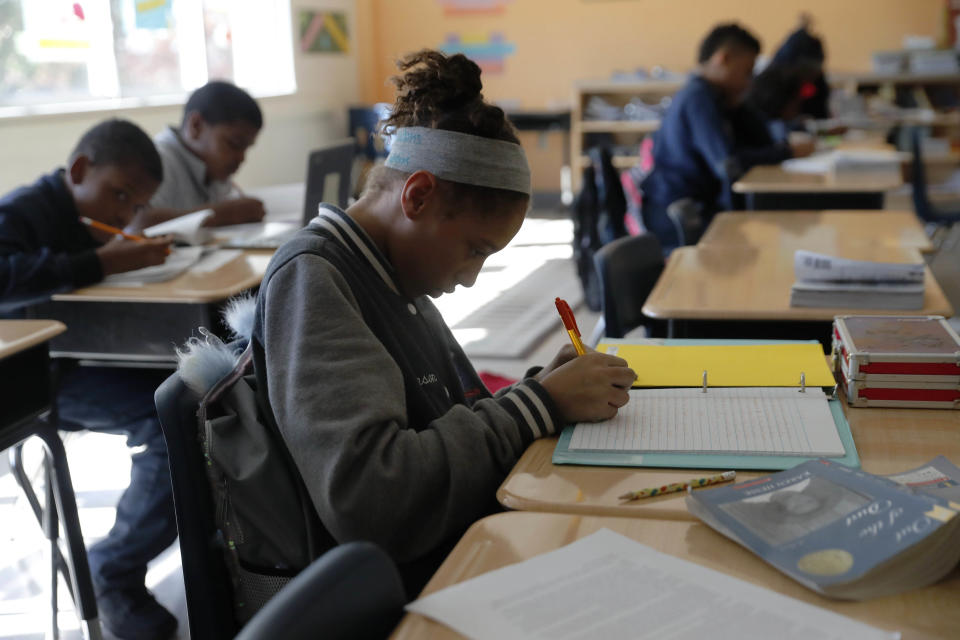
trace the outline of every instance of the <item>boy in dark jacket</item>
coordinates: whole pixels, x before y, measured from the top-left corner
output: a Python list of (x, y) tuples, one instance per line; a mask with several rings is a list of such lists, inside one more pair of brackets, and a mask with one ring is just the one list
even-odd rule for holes
[(699, 70), (674, 98), (657, 135), (654, 150), (654, 169), (642, 184), (644, 197), (643, 216), (646, 227), (657, 235), (665, 249), (675, 247), (684, 242), (678, 220), (681, 215), (700, 215), (704, 227), (716, 212), (734, 208), (730, 188), (733, 182), (749, 169), (758, 164), (774, 164), (793, 156), (809, 155), (813, 144), (801, 143), (793, 147), (787, 144), (774, 144), (756, 115), (745, 111), (742, 103), (753, 77), (753, 68), (761, 46), (754, 36), (736, 24), (723, 24), (714, 28), (702, 42), (698, 56)]
[[(148, 202), (164, 177), (160, 158), (150, 138), (137, 126), (124, 120), (108, 120), (84, 133), (65, 166), (0, 198), (0, 314), (17, 315), (24, 305), (45, 299), (53, 293), (93, 284), (107, 275), (163, 263), (168, 252), (169, 240), (162, 238), (138, 242), (117, 237), (82, 223), (83, 217), (123, 229)], [(89, 560), (101, 621), (117, 638), (168, 638), (176, 628), (176, 619), (153, 599), (144, 586), (147, 562), (176, 540), (176, 530), (165, 444), (153, 404), (153, 392), (166, 374), (142, 370), (76, 367), (63, 371), (58, 392), (58, 427), (66, 429), (84, 428), (127, 435), (127, 445), (142, 449), (133, 458), (130, 484), (118, 502), (116, 522), (106, 538), (89, 549)]]

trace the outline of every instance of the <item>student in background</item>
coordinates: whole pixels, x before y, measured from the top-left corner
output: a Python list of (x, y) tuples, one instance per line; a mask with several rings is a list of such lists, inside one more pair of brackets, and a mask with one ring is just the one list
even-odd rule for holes
[(151, 202), (154, 208), (138, 218), (134, 228), (143, 228), (201, 209), (212, 209), (215, 214), (204, 224), (215, 226), (261, 221), (265, 213), (262, 201), (243, 195), (231, 180), (244, 161), (247, 150), (254, 144), (263, 124), (262, 114), (255, 100), (243, 90), (228, 82), (211, 81), (191, 94), (187, 101), (179, 128), (170, 126), (155, 136), (154, 141), (163, 161), (164, 179)]
[(761, 46), (754, 36), (736, 24), (723, 24), (714, 28), (702, 42), (698, 56), (699, 69), (673, 100), (655, 138), (653, 172), (642, 182), (644, 225), (658, 236), (665, 250), (677, 247), (683, 239), (677, 219), (699, 216), (704, 227), (716, 212), (733, 208), (730, 186), (744, 172), (757, 164), (774, 164), (793, 156), (806, 155), (812, 151), (812, 144), (776, 145), (756, 137), (756, 117), (742, 111), (742, 103), (751, 82), (753, 67)]
[[(66, 169), (58, 169), (0, 199), (0, 307), (9, 315), (17, 315), (16, 307), (46, 298), (52, 293), (93, 284), (107, 275), (162, 263), (167, 255), (170, 240), (162, 238), (135, 242), (81, 224), (81, 215), (118, 228), (126, 226), (137, 212), (145, 208), (164, 175), (161, 160), (148, 135), (131, 122), (110, 119), (85, 132), (70, 155)], [(175, 631), (177, 620), (148, 593), (144, 584), (147, 563), (173, 542), (177, 534), (165, 444), (153, 404), (153, 394), (166, 372), (94, 367), (62, 367), (57, 399), (60, 429), (83, 428), (126, 435), (128, 447), (140, 449), (133, 457), (130, 483), (118, 502), (115, 523), (106, 538), (89, 548), (89, 560), (101, 621), (117, 638), (166, 638)]]
[(801, 115), (816, 119), (830, 118), (829, 103), (830, 90), (824, 74), (825, 52), (822, 41), (811, 32), (812, 18), (805, 13), (800, 16), (796, 30), (790, 34), (777, 50), (768, 67), (787, 67), (804, 66), (811, 69), (810, 86), (804, 93), (799, 109)]
[(802, 112), (805, 101), (815, 90), (813, 83), (819, 71), (816, 67), (804, 64), (769, 66), (753, 80), (745, 102), (747, 107), (755, 109), (760, 118), (766, 123), (769, 134), (774, 143), (789, 143), (791, 131), (795, 130)]
[(483, 102), (479, 67), (466, 57), (425, 50), (401, 60), (396, 103), (384, 125), (393, 138), (390, 156), (372, 175), (361, 199), (346, 211), (323, 204), (318, 217), (273, 256), (258, 298), (251, 345), (263, 416), (279, 430), (305, 484), (327, 545), (364, 538), (383, 546), (399, 564), (410, 594), (416, 594), (471, 522), (498, 509), (494, 492), (530, 442), (558, 432), (564, 424), (610, 418), (628, 401), (627, 391), (636, 376), (621, 358), (594, 352), (578, 357), (568, 346), (544, 369), (531, 370), (524, 380), (491, 397), (429, 298), (473, 285), (486, 258), (504, 248), (519, 230), (530, 201), (530, 172), (514, 129), (501, 109)]

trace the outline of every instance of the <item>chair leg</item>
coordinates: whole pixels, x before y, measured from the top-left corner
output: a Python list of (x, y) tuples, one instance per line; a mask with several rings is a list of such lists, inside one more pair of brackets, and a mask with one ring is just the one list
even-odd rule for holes
[(102, 636), (90, 571), (78, 515), (75, 496), (72, 485), (65, 451), (63, 444), (55, 428), (49, 425), (45, 425), (38, 430), (38, 435), (43, 439), (51, 461), (52, 477), (51, 485), (55, 495), (57, 511), (63, 526), (75, 605), (87, 638), (93, 640), (100, 640)]

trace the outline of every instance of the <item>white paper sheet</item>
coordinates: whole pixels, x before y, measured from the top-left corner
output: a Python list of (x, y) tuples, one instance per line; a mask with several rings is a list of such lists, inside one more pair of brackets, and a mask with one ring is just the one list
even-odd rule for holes
[(298, 222), (258, 222), (216, 227), (209, 230), (214, 241), (226, 247), (252, 248), (267, 247), (278, 247), (294, 235), (302, 227)]
[(794, 255), (794, 266), (795, 276), (798, 281), (859, 281), (876, 282), (881, 281), (912, 282), (923, 283), (924, 267), (922, 262), (913, 264), (905, 263), (888, 263), (853, 260), (820, 254), (804, 250), (797, 250)]
[(218, 270), (227, 264), (239, 258), (243, 255), (243, 251), (236, 249), (220, 250), (209, 251), (199, 260), (189, 268), (189, 273), (200, 274), (208, 274)]
[(143, 235), (147, 237), (154, 237), (166, 235), (171, 235), (178, 240), (190, 244), (202, 244), (209, 239), (209, 231), (201, 226), (215, 212), (211, 209), (205, 209), (171, 219), (167, 221), (147, 228), (143, 230)]
[(101, 285), (123, 287), (140, 286), (147, 283), (165, 282), (174, 278), (185, 271), (197, 262), (204, 251), (203, 247), (171, 247), (171, 253), (162, 264), (107, 276), (102, 282)]
[(844, 449), (823, 391), (818, 387), (809, 387), (802, 393), (796, 388), (714, 388), (705, 393), (699, 388), (630, 389), (630, 400), (612, 420), (576, 425), (569, 446), (572, 450), (604, 450), (623, 451), (823, 456), (844, 456)]
[(887, 632), (680, 559), (662, 553), (609, 530), (602, 529), (560, 549), (478, 576), (413, 602), (405, 609), (434, 619), (471, 638), (505, 640), (537, 638), (556, 640), (618, 639), (697, 640), (717, 638), (797, 640), (813, 638), (828, 640), (888, 640), (901, 637), (899, 633)]

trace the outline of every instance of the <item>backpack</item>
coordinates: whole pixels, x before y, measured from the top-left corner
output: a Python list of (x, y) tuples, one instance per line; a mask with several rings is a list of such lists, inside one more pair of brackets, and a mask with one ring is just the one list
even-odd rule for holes
[[(207, 476), (215, 510), (214, 517), (226, 567), (231, 579), (235, 617), (241, 624), (246, 622), (275, 594), (328, 547), (319, 543), (312, 503), (283, 440), (260, 415), (257, 398), (258, 381), (253, 372), (252, 351), (247, 336), (225, 345), (215, 336), (201, 329), (204, 339), (192, 338), (178, 354), (180, 362), (178, 371), (185, 384), (200, 395), (197, 436), (205, 459)], [(253, 299), (233, 304), (245, 305), (244, 313), (253, 313)]]
[(604, 147), (593, 147), (588, 153), (592, 163), (584, 168), (581, 182), (582, 186), (573, 206), (574, 231), (573, 250), (577, 271), (583, 290), (586, 304), (592, 311), (599, 311), (602, 306), (602, 297), (598, 275), (594, 266), (593, 256), (599, 248), (615, 239), (627, 235), (624, 219), (627, 209), (626, 199), (618, 173), (613, 166), (609, 150)]

